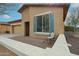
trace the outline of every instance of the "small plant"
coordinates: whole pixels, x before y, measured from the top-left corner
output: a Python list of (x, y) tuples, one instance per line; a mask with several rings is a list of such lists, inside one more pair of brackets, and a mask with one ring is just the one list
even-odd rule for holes
[(74, 27), (70, 26), (65, 26), (65, 31), (74, 32)]

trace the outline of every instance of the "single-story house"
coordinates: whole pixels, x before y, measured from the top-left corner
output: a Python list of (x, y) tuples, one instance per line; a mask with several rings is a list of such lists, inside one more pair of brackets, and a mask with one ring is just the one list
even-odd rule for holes
[(10, 25), (10, 33), (15, 34), (21, 34), (22, 32), (21, 19), (17, 20), (8, 22)]
[(9, 33), (9, 27), (10, 29), (9, 25), (10, 26), (8, 23), (4, 22), (0, 22), (0, 33)]
[(7, 22), (0, 22), (0, 33), (6, 33), (17, 34), (21, 34), (22, 32), (21, 19), (16, 20)]
[(29, 36), (35, 38), (43, 38), (43, 39), (48, 37), (51, 32), (52, 34), (52, 32), (56, 35), (63, 33), (64, 33), (64, 21), (66, 17), (67, 12), (69, 7), (69, 4), (63, 4), (65, 3), (61, 4), (25, 4), (17, 11), (20, 12), (22, 15), (22, 34), (26, 36)]

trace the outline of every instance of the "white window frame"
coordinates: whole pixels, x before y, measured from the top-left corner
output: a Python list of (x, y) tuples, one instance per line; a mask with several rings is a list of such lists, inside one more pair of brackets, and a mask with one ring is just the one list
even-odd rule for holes
[(49, 11), (47, 12), (42, 13), (35, 15), (34, 16), (34, 17), (37, 16), (45, 15), (53, 12)]

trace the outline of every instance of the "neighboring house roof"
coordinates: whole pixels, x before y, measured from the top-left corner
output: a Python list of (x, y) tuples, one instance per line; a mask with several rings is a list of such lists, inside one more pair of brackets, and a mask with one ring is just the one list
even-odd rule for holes
[(10, 25), (11, 23), (20, 22), (21, 22), (21, 19), (16, 20), (7, 22), (0, 22), (0, 24), (5, 25)]
[(70, 4), (64, 3), (57, 3), (59, 4), (55, 3), (51, 3), (47, 4), (25, 4), (17, 11), (21, 13), (26, 7), (32, 6), (36, 6), (39, 7), (37, 6), (48, 7), (62, 7), (64, 9), (63, 12), (64, 17), (63, 17), (65, 21), (65, 18)]
[(10, 23), (20, 22), (22, 20), (20, 19), (16, 20), (7, 22)]
[(5, 22), (0, 22), (1, 25), (9, 25), (9, 23)]

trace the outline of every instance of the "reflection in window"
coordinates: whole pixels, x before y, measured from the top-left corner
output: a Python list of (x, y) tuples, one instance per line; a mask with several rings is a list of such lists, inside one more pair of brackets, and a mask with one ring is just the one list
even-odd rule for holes
[(37, 32), (49, 32), (49, 15), (47, 13), (46, 15), (36, 16), (37, 22)]

